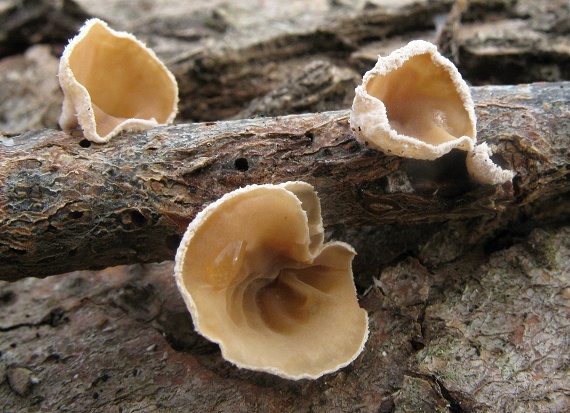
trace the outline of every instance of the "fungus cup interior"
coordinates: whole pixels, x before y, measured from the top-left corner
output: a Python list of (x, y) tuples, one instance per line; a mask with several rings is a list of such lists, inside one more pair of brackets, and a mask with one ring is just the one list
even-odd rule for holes
[(171, 123), (176, 116), (178, 103), (178, 86), (173, 75), (151, 50), (129, 33), (115, 31), (109, 28), (106, 23), (98, 19), (89, 19), (82, 27), (78, 35), (71, 39), (61, 56), (58, 75), (64, 98), (59, 123), (62, 129), (67, 130), (80, 126), (87, 140), (99, 143), (106, 143), (113, 137), (124, 131), (134, 131), (150, 129), (159, 125)]
[(467, 168), (471, 176), (480, 183), (493, 185), (511, 180), (515, 174), (496, 165), (490, 160), (491, 149), (485, 145), (476, 146), (476, 115), (470, 89), (453, 63), (437, 52), (437, 46), (422, 40), (415, 40), (385, 57), (379, 57), (376, 65), (363, 76), (363, 83), (356, 88), (350, 118), (351, 127), (357, 139), (372, 148), (388, 154), (416, 159), (435, 160), (455, 149), (468, 151)]
[(442, 66), (432, 61), (432, 57), (427, 52), (409, 58), (398, 68), (384, 75), (379, 75), (371, 78), (366, 86), (367, 93), (382, 101), (385, 106), (390, 126), (400, 134), (410, 136), (430, 144), (435, 145), (454, 140), (462, 136), (468, 136), (474, 138), (475, 133), (461, 97), (457, 91), (448, 71)]
[(438, 53), (435, 45), (421, 40), (415, 40), (385, 56), (379, 58), (375, 66), (363, 75), (363, 83), (356, 88), (350, 118), (350, 124), (358, 140), (371, 147), (387, 154), (417, 159), (434, 160), (454, 149), (472, 150), (476, 139), (476, 119), (473, 102), (469, 88), (452, 62)]
[[(93, 105), (98, 135), (105, 136), (124, 120), (129, 118), (154, 119), (159, 123), (166, 123), (171, 113), (176, 100), (177, 92), (168, 74), (157, 59), (149, 56), (148, 51), (130, 37), (120, 37), (111, 32), (104, 24), (98, 22), (93, 24), (88, 33), (75, 47), (69, 58), (70, 66), (77, 81), (83, 85), (89, 93)], [(166, 86), (169, 90), (161, 92)]]
[(290, 379), (315, 378), (344, 366), (351, 362), (361, 351), (367, 336), (367, 314), (358, 304), (351, 268), (354, 251), (349, 245), (339, 242), (324, 243), (319, 201), (312, 187), (306, 183), (295, 182), (281, 185), (263, 185), (246, 187), (228, 194), (201, 212), (189, 226), (176, 257), (175, 274), (178, 286), (192, 315), (195, 327), (202, 335), (220, 344), (223, 356), (238, 366), (272, 373)]

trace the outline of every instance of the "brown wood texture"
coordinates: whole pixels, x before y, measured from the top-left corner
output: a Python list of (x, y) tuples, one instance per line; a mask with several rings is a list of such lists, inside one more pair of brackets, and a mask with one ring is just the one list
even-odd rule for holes
[(348, 111), (281, 117), (179, 125), (123, 135), (104, 145), (92, 144), (80, 137), (51, 130), (27, 133), (10, 139), (0, 146), (1, 214), (0, 279), (11, 280), (26, 276), (44, 276), (75, 270), (123, 264), (161, 261), (173, 258), (181, 235), (192, 218), (208, 203), (244, 185), (301, 180), (314, 184), (321, 197), (325, 225), (330, 228), (371, 224), (445, 221), (479, 216), (559, 195), (569, 190), (568, 153), (570, 124), (568, 83), (473, 88), (479, 124), (479, 141), (486, 141), (496, 148), (496, 162), (518, 173), (513, 183), (495, 187), (475, 185), (466, 174), (463, 152), (452, 153), (435, 161), (421, 161), (388, 156), (366, 148), (356, 142), (348, 124)]
[[(558, 82), (570, 79), (570, 3), (566, 0), (401, 0), (246, 0), (235, 2), (220, 0), (107, 0), (3, 0), (0, 4), (0, 153), (2, 185), (10, 178), (10, 192), (0, 185), (0, 277), (16, 281), (0, 281), (0, 412), (242, 412), (513, 413), (570, 411), (570, 270), (570, 204), (568, 188), (568, 83), (473, 88), (479, 120), (479, 138), (497, 146), (497, 162), (518, 172), (512, 186), (482, 187), (467, 181), (459, 154), (432, 164), (387, 157), (356, 145), (346, 123), (346, 112), (362, 74), (382, 55), (418, 38), (435, 42), (472, 85)], [(22, 276), (125, 262), (150, 261), (173, 255), (181, 232), (194, 212), (226, 190), (259, 179), (269, 183), (290, 177), (315, 184), (323, 200), (328, 237), (350, 242), (358, 252), (353, 267), (360, 303), (370, 316), (370, 337), (362, 354), (348, 367), (313, 381), (288, 381), (270, 375), (237, 369), (222, 358), (218, 347), (197, 334), (173, 279), (172, 261), (73, 272), (39, 279)], [(85, 145), (80, 135), (68, 136), (56, 130), (61, 101), (55, 70), (63, 45), (88, 15), (103, 18), (115, 29), (130, 31), (149, 44), (174, 72), (182, 89), (179, 126), (120, 137), (112, 146)], [(197, 121), (223, 121), (211, 124), (182, 125)], [(219, 145), (215, 154), (206, 143)]]
[[(322, 413), (339, 412), (418, 413), (566, 412), (570, 406), (570, 367), (568, 361), (570, 339), (568, 264), (570, 257), (570, 229), (541, 226), (492, 251), (476, 247), (436, 266), (407, 254), (389, 265), (376, 267), (375, 282), (358, 297), (370, 318), (370, 335), (364, 351), (350, 366), (316, 380), (287, 381), (272, 375), (238, 369), (223, 359), (217, 346), (197, 334), (174, 281), (172, 262), (111, 268), (101, 271), (83, 271), (41, 279), (25, 279), (12, 283), (0, 281), (0, 408), (6, 412), (201, 412), (303, 412)], [(436, 237), (440, 242), (426, 243), (425, 254), (437, 254), (445, 237)], [(393, 243), (393, 233), (386, 233), (384, 243)], [(464, 234), (456, 244), (469, 236)]]

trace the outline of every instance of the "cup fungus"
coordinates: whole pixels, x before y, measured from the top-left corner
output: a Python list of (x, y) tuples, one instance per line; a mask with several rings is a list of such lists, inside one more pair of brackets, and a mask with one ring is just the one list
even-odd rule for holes
[(178, 287), (192, 316), (196, 330), (205, 337), (220, 344), (223, 357), (239, 367), (268, 372), (289, 379), (316, 378), (345, 366), (355, 359), (362, 350), (368, 335), (367, 312), (359, 307), (352, 275), (351, 265), (355, 252), (348, 244), (337, 242), (323, 243), (324, 238), (319, 199), (311, 185), (301, 182), (289, 182), (281, 185), (252, 185), (229, 193), (200, 212), (188, 227), (176, 255), (175, 276)]
[(374, 148), (387, 153), (411, 158), (433, 160), (456, 148), (471, 150), (474, 145), (476, 133), (476, 121), (473, 103), (469, 89), (456, 68), (450, 61), (438, 53), (436, 46), (428, 42), (417, 40), (393, 52), (386, 57), (380, 57), (374, 67), (364, 75), (362, 84), (357, 87), (350, 120), (351, 125), (359, 139)]
[(72, 129), (79, 125), (83, 130), (85, 137), (93, 142), (102, 143), (107, 142), (122, 131), (144, 130), (172, 122), (177, 112), (178, 98), (178, 86), (173, 75), (151, 50), (129, 33), (115, 31), (109, 28), (106, 23), (98, 19), (89, 19), (84, 25), (77, 36), (72, 39), (65, 49), (60, 60), (59, 71), (59, 81), (64, 94), (64, 100), (59, 123), (62, 129)]
[(416, 40), (384, 57), (380, 57), (374, 67), (364, 75), (362, 84), (356, 88), (350, 119), (350, 124), (356, 135), (357, 139), (373, 148), (388, 154), (417, 159), (434, 160), (454, 149), (466, 150), (472, 158), (470, 174), (481, 183), (502, 183), (513, 178), (513, 174), (493, 164), (489, 158), (487, 146), (475, 149), (476, 137), (476, 116), (470, 90), (453, 63), (439, 53), (435, 45), (421, 40)]

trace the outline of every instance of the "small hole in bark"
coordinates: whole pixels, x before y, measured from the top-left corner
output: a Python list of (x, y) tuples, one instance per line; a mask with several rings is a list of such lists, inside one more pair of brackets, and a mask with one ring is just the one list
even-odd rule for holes
[(311, 131), (307, 131), (305, 134), (305, 138), (306, 137), (312, 141), (314, 139), (314, 135)]
[(239, 158), (235, 160), (234, 165), (237, 171), (244, 172), (248, 170), (249, 169), (249, 165), (247, 159), (245, 158)]
[(79, 145), (83, 148), (89, 148), (91, 146), (91, 142), (90, 141), (86, 139), (82, 139), (79, 143)]
[(71, 211), (70, 213), (70, 217), (73, 219), (78, 219), (82, 217), (83, 215), (83, 211)]
[(16, 295), (13, 291), (9, 290), (0, 293), (0, 305), (5, 305), (10, 304), (15, 301), (16, 297)]
[(143, 214), (136, 210), (132, 210), (122, 213), (121, 220), (123, 225), (131, 225), (135, 227), (142, 227), (146, 225), (147, 221)]
[(143, 215), (143, 214), (138, 211), (132, 211), (131, 214), (132, 222), (137, 226), (141, 227), (145, 225), (146, 223), (146, 219)]
[(14, 248), (10, 248), (9, 251), (18, 255), (25, 255), (27, 252), (28, 251)]
[(411, 340), (410, 342), (413, 349), (413, 350), (418, 351), (422, 350), (425, 346), (424, 343), (421, 342), (416, 340)]

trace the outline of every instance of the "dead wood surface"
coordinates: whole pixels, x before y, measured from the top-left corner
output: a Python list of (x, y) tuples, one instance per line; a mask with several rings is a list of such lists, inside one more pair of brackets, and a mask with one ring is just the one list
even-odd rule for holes
[[(242, 1), (108, 0), (0, 0), (0, 163), (18, 153), (22, 174), (9, 162), (11, 192), (1, 192), (14, 206), (0, 203), (1, 214), (22, 212), (8, 231), (16, 235), (12, 251), (0, 235), (1, 277), (18, 281), (0, 281), (0, 409), (5, 412), (392, 412), (570, 412), (570, 325), (570, 203), (568, 199), (568, 83), (474, 88), (481, 139), (497, 147), (497, 162), (518, 172), (512, 186), (480, 187), (466, 181), (460, 157), (455, 154), (428, 171), (426, 164), (386, 157), (357, 146), (346, 124), (346, 112), (362, 74), (372, 66), (378, 53), (385, 54), (417, 37), (434, 42), (457, 64), (465, 79), (475, 85), (558, 82), (570, 79), (570, 6), (567, 0), (470, 0), (466, 2), (407, 0), (247, 0)], [(330, 237), (350, 242), (358, 252), (353, 268), (360, 301), (371, 317), (371, 334), (363, 354), (347, 368), (314, 381), (289, 382), (266, 374), (238, 370), (222, 359), (218, 347), (197, 335), (172, 278), (172, 262), (124, 266), (95, 271), (78, 271), (43, 279), (21, 278), (27, 274), (158, 259), (172, 255), (180, 233), (193, 213), (220, 193), (256, 179), (278, 181), (294, 174), (318, 186)], [(55, 131), (61, 98), (54, 71), (63, 46), (85, 16), (100, 16), (117, 29), (131, 31), (150, 45), (174, 72), (181, 87), (180, 125), (137, 135), (126, 135), (107, 149)], [(219, 159), (211, 157), (206, 141), (219, 144)], [(29, 228), (45, 248), (43, 252), (30, 240)], [(148, 161), (146, 169), (131, 166), (138, 158)], [(196, 185), (198, 178), (208, 178), (207, 187)], [(185, 125), (197, 121), (211, 121), (215, 124)], [(112, 198), (112, 212), (102, 208)]]
[(317, 189), (322, 201), (324, 221), (327, 227), (357, 227), (369, 224), (441, 222), (453, 219), (464, 219), (499, 212), (540, 199), (544, 201), (569, 191), (568, 153), (570, 124), (568, 83), (474, 88), (479, 122), (479, 139), (494, 146), (498, 163), (518, 173), (513, 183), (495, 187), (477, 185), (470, 181), (465, 169), (465, 152), (452, 153), (434, 162), (390, 157), (366, 148), (355, 141), (345, 111), (272, 118), (180, 125), (124, 135), (105, 145), (92, 144), (79, 136), (51, 130), (27, 133), (13, 138), (0, 147), (1, 199), (0, 279), (13, 280), (27, 276), (46, 276), (80, 269), (123, 264), (151, 262), (173, 259), (181, 235), (192, 218), (208, 203), (235, 189), (249, 184), (274, 183), (296, 180), (308, 181)]
[(287, 381), (268, 374), (239, 370), (223, 360), (218, 347), (196, 334), (188, 312), (174, 284), (172, 263), (118, 267), (97, 272), (85, 271), (41, 279), (26, 279), (14, 283), (0, 282), (0, 378), (0, 407), (6, 412), (117, 412), (371, 412), (566, 412), (570, 404), (570, 368), (567, 361), (570, 350), (570, 286), (567, 274), (570, 257), (570, 226), (559, 228), (536, 228), (509, 247), (501, 247), (492, 254), (478, 248), (436, 268), (409, 256), (377, 272), (375, 285), (361, 296), (361, 305), (369, 312), (371, 333), (363, 354), (347, 368), (317, 380)]
[[(349, 106), (356, 85), (364, 72), (372, 67), (379, 54), (385, 55), (415, 38), (434, 42), (456, 64), (466, 80), (475, 85), (528, 83), (542, 81), (555, 82), (570, 79), (570, 6), (567, 0), (542, 1), (538, 0), (469, 0), (466, 8), (459, 13), (448, 13), (454, 2), (450, 0), (318, 0), (310, 1), (244, 0), (236, 3), (219, 0), (180, 2), (169, 0), (100, 1), (96, 0), (37, 1), (3, 0), (0, 4), (0, 57), (7, 56), (30, 45), (48, 46), (56, 62), (67, 40), (82, 23), (84, 16), (101, 17), (115, 29), (130, 31), (149, 45), (166, 63), (175, 75), (180, 87), (180, 105), (179, 122), (217, 121), (231, 117), (243, 118), (253, 114), (280, 115), (341, 109)], [(37, 95), (21, 105), (19, 120), (13, 108), (0, 118), (0, 131), (19, 133), (38, 128), (38, 122), (31, 122), (28, 130), (23, 127), (25, 120), (30, 121), (29, 107), (42, 107), (50, 111), (59, 92), (29, 89), (30, 79), (17, 80), (22, 69), (6, 71), (0, 62), (0, 79), (3, 85), (22, 84), (20, 93), (0, 87), (0, 102), (20, 102), (22, 95)], [(47, 127), (57, 127), (57, 112), (40, 123)], [(314, 70), (317, 63), (328, 66), (326, 70)]]

